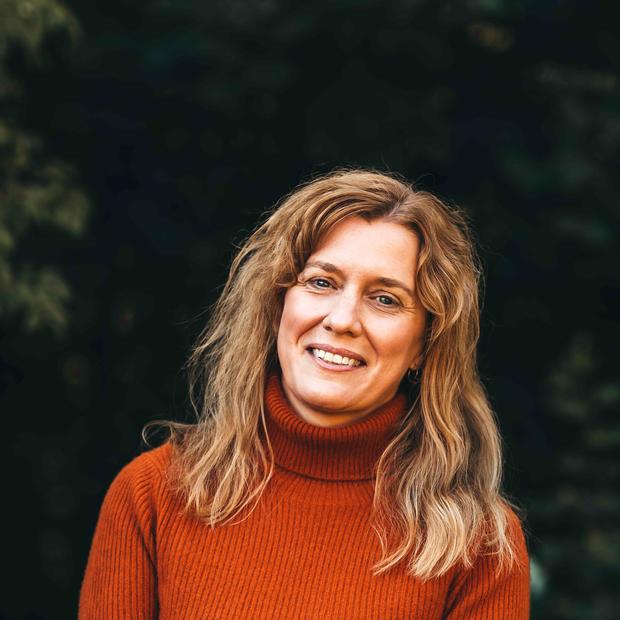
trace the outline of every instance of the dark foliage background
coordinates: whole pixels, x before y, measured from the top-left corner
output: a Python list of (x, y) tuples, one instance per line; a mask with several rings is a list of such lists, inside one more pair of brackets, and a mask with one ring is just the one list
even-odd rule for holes
[(182, 365), (225, 276), (234, 247), (267, 208), (302, 179), (344, 163), (395, 170), (468, 210), (478, 235), (487, 276), (479, 366), (496, 408), (506, 444), (506, 490), (526, 509), (532, 564), (533, 618), (601, 620), (620, 616), (620, 495), (618, 454), (620, 444), (617, 304), (619, 291), (620, 15), (613, 2), (566, 0), (355, 0), (321, 0), (293, 5), (275, 0), (106, 0), (0, 0), (0, 385), (3, 432), (5, 565), (11, 574), (1, 599), (2, 618), (67, 618), (75, 616), (79, 586), (100, 502), (114, 474), (141, 449), (140, 430), (149, 419), (188, 417)]

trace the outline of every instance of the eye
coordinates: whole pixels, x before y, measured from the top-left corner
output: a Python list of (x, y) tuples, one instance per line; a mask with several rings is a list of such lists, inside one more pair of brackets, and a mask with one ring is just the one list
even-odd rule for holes
[(399, 305), (399, 302), (395, 299), (387, 295), (379, 295), (374, 298), (382, 305), (388, 307), (392, 306), (395, 307)]
[(327, 280), (323, 278), (314, 278), (310, 280), (310, 283), (314, 286), (318, 288), (327, 288), (331, 287), (331, 283)]

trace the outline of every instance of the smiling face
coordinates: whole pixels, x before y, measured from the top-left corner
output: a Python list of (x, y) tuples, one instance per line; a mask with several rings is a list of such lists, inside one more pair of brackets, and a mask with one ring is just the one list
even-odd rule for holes
[(404, 226), (383, 220), (368, 222), (358, 217), (349, 217), (337, 224), (321, 239), (298, 278), (298, 283), (286, 291), (277, 340), (277, 351), (282, 373), (282, 385), (287, 398), (299, 416), (317, 426), (338, 426), (353, 423), (390, 400), (394, 396), (403, 377), (409, 368), (417, 368), (420, 364), (427, 313), (418, 300), (415, 289), (415, 277), (419, 244), (417, 236)]

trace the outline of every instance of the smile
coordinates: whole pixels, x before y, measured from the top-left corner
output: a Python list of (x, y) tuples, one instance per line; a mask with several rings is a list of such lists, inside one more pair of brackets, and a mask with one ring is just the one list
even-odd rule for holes
[(361, 365), (360, 361), (356, 359), (347, 357), (317, 348), (311, 348), (309, 350), (315, 358), (320, 359), (333, 364), (352, 367), (356, 367)]

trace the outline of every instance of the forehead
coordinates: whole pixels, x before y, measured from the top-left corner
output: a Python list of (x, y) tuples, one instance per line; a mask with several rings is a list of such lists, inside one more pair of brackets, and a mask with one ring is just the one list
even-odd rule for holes
[(349, 217), (338, 223), (322, 237), (307, 262), (316, 261), (330, 262), (340, 269), (345, 269), (354, 273), (363, 273), (378, 277), (399, 277), (413, 283), (415, 275), (419, 245), (419, 240), (414, 232), (400, 224), (384, 220), (367, 221), (358, 217)]

